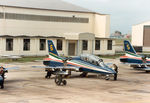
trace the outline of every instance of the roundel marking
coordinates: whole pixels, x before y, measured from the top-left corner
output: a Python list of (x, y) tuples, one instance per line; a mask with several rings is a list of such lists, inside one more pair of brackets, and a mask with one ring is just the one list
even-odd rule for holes
[(130, 50), (130, 47), (128, 43), (127, 45), (127, 49)]
[(50, 50), (53, 51), (53, 45), (50, 45)]

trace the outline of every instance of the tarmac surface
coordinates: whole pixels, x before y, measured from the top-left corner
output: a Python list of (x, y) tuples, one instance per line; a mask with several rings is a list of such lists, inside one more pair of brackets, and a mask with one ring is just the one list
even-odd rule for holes
[(78, 75), (81, 73), (73, 72), (73, 73), (72, 77), (66, 79), (67, 81), (67, 85), (65, 86), (57, 86), (54, 82), (54, 77), (53, 75), (51, 79), (46, 79), (44, 78), (46, 73), (44, 69), (32, 68), (30, 67), (33, 66), (42, 65), (42, 62), (37, 62), (19, 63), (3, 64), (4, 67), (17, 66), (21, 68), (19, 69), (13, 70), (9, 70), (5, 82), (5, 86), (4, 90), (0, 89), (0, 103), (150, 103), (150, 73), (146, 73), (143, 71), (138, 71), (134, 70), (128, 66), (126, 65), (120, 64), (119, 59), (104, 59), (104, 61), (108, 63), (109, 62), (115, 63), (118, 65), (119, 69), (118, 81), (109, 80), (107, 81), (104, 79), (99, 78), (96, 74), (88, 74), (88, 77), (84, 78), (82, 78)]

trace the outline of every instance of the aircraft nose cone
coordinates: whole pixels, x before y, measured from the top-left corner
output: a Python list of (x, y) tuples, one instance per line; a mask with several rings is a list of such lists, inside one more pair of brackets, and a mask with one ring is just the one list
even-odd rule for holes
[(116, 72), (114, 69), (110, 68), (108, 68), (109, 73), (111, 74), (115, 74)]

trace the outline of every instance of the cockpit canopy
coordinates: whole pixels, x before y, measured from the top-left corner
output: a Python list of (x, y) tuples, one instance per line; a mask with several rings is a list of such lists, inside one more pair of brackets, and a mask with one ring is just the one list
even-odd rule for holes
[(99, 57), (94, 55), (88, 54), (81, 54), (80, 56), (81, 60), (91, 63), (95, 65), (100, 66), (100, 63), (103, 63), (103, 60)]

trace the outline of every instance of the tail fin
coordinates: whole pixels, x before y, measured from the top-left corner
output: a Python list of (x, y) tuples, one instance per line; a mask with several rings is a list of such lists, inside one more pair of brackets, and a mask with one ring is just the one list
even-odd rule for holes
[(132, 46), (129, 41), (125, 40), (124, 43), (124, 48), (125, 52), (129, 52), (135, 54), (136, 54), (136, 52), (134, 48)]
[(57, 55), (58, 57), (58, 54), (56, 49), (54, 45), (52, 40), (48, 40), (48, 50), (50, 54)]

